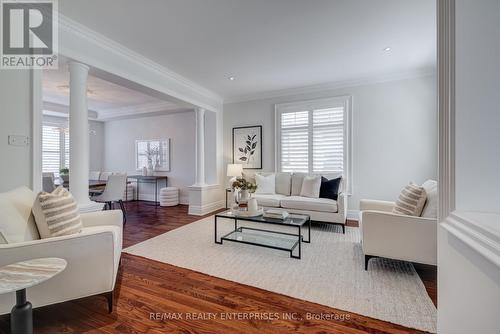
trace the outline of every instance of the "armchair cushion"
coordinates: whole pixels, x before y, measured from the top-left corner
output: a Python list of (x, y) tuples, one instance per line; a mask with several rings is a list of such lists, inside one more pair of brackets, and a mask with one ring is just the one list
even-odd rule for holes
[(415, 216), (420, 216), (425, 203), (427, 197), (424, 188), (410, 182), (401, 192), (394, 208), (392, 212), (396, 214), (408, 215)]
[(437, 181), (432, 180), (428, 180), (421, 185), (425, 190), (427, 195), (427, 199), (421, 215), (423, 217), (433, 218), (437, 218), (438, 196)]

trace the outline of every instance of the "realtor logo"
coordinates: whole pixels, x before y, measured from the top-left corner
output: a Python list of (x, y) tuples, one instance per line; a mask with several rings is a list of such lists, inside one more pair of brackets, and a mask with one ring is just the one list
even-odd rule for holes
[(48, 68), (57, 69), (58, 37), (58, 33), (57, 0), (38, 0), (26, 1), (0, 0), (1, 8), (0, 16), (2, 21), (1, 28), (1, 57), (0, 68), (5, 69), (25, 69), (40, 68), (44, 69)]

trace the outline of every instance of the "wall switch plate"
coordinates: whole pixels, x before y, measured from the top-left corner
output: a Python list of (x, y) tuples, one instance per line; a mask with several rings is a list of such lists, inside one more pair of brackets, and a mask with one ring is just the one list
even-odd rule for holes
[(18, 135), (9, 135), (8, 138), (8, 144), (14, 146), (28, 146), (29, 142), (29, 140), (28, 136)]

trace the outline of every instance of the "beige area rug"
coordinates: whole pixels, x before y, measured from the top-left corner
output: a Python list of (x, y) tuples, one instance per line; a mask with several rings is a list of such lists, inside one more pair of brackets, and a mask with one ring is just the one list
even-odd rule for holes
[[(163, 234), (125, 249), (125, 252), (225, 279), (312, 302), (421, 330), (436, 333), (437, 312), (412, 264), (399, 261), (380, 259), (371, 259), (368, 272), (364, 270), (364, 258), (360, 243), (359, 229), (346, 227), (346, 234), (338, 233), (340, 227), (329, 225), (321, 225), (313, 226), (311, 244), (303, 244), (302, 259), (292, 259), (287, 252), (226, 241), (221, 245), (214, 243), (214, 217), (212, 216)], [(231, 231), (234, 226), (233, 221), (219, 219), (219, 236)], [(239, 226), (255, 224), (243, 222)]]

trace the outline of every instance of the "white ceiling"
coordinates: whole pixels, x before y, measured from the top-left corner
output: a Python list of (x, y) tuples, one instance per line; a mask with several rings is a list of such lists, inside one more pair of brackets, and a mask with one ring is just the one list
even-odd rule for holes
[[(147, 95), (143, 93), (101, 79), (90, 74), (88, 78), (87, 88), (88, 106), (89, 110), (96, 111), (98, 115), (97, 119), (101, 120), (134, 115), (148, 114), (163, 111), (176, 111), (182, 108), (179, 105)], [(58, 70), (45, 70), (43, 74), (43, 98), (46, 107), (54, 109), (50, 111), (60, 112), (65, 109), (57, 106), (69, 106), (69, 75), (68, 66), (65, 59), (60, 64)]]
[[(258, 93), (327, 83), (357, 80), (404, 73), (419, 73), (435, 69), (436, 53), (435, 0), (150, 0), (146, 1), (128, 0), (88, 0), (84, 1), (60, 0), (59, 7), (62, 14), (110, 38), (216, 93), (226, 99), (233, 99)], [(389, 53), (382, 50), (387, 46), (393, 48)], [(237, 80), (229, 81), (228, 76), (235, 76)]]

